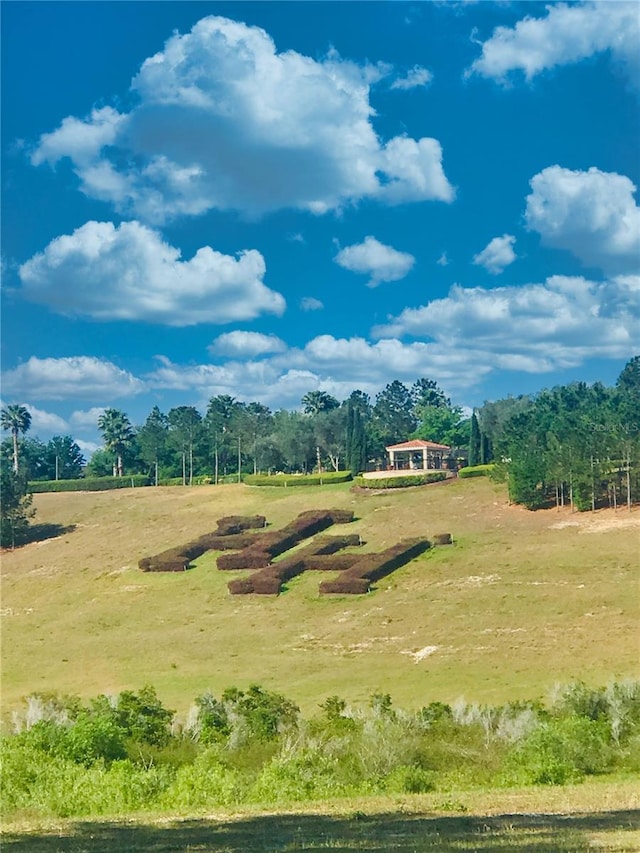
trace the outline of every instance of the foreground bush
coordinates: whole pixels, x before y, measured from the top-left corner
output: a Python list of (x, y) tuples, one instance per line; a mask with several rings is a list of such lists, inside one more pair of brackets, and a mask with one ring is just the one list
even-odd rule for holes
[(395, 708), (387, 694), (373, 694), (367, 708), (351, 708), (337, 695), (327, 698), (312, 719), (303, 720), (294, 702), (254, 684), (248, 690), (228, 689), (219, 699), (208, 693), (198, 698), (186, 722), (178, 723), (150, 687), (112, 697), (101, 696), (84, 705), (77, 697), (30, 696), (25, 714), (15, 716), (16, 733), (2, 738), (1, 804), (4, 816), (57, 817), (124, 814), (147, 810), (196, 810), (250, 803), (285, 803), (345, 796), (422, 793), (433, 790), (510, 785), (559, 785), (578, 782), (589, 775), (638, 771), (640, 743), (640, 682), (621, 682), (599, 690), (575, 683), (559, 690), (549, 706), (528, 702), (494, 708), (458, 702), (453, 707), (435, 701), (412, 713)]

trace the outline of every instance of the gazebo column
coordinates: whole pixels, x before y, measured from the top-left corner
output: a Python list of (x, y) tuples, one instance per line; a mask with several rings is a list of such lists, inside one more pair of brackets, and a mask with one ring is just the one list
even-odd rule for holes
[(427, 470), (428, 466), (427, 455), (427, 448), (423, 447), (422, 450), (422, 454), (423, 462), (422, 466), (423, 470)]
[(394, 459), (394, 452), (393, 450), (389, 450), (390, 464), (391, 469), (395, 468)]

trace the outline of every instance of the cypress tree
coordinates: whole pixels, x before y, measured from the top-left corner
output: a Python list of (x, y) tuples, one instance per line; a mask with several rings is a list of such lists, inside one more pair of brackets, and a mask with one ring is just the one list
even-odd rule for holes
[(360, 411), (357, 408), (354, 412), (353, 429), (353, 457), (356, 468), (356, 472), (361, 472), (366, 470), (367, 458), (367, 442), (365, 428)]
[(353, 468), (353, 437), (354, 415), (354, 410), (351, 402), (349, 401), (347, 405), (346, 430), (345, 453), (346, 467), (354, 473), (358, 473)]
[(477, 417), (474, 411), (471, 418), (471, 429), (469, 447), (468, 461), (470, 466), (474, 466), (480, 463), (482, 452), (482, 441), (480, 429)]
[(480, 436), (480, 464), (487, 464), (492, 460), (493, 456), (490, 439), (488, 435), (481, 431)]

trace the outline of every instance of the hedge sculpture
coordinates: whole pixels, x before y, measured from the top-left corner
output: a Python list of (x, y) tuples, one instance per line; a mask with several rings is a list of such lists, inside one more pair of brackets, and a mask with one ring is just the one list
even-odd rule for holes
[[(404, 540), (378, 553), (341, 553), (344, 548), (364, 544), (358, 534), (316, 536), (333, 525), (352, 522), (352, 511), (334, 509), (303, 512), (278, 531), (246, 532), (267, 526), (265, 516), (227, 516), (218, 521), (216, 530), (183, 545), (166, 550), (154, 556), (141, 559), (139, 563), (140, 570), (155, 572), (174, 572), (187, 570), (192, 561), (209, 550), (238, 552), (221, 554), (216, 563), (220, 570), (247, 569), (256, 570), (250, 576), (229, 581), (228, 588), (231, 594), (279, 594), (287, 581), (307, 570), (341, 572), (336, 578), (320, 582), (320, 594), (362, 594), (369, 591), (372, 584), (404, 565), (431, 547), (429, 540), (422, 538)], [(277, 557), (315, 535), (315, 541), (274, 563)], [(451, 534), (435, 535), (433, 544), (451, 544)]]
[(147, 572), (171, 572), (186, 571), (190, 563), (209, 550), (221, 550), (245, 548), (250, 545), (255, 535), (242, 532), (255, 528), (265, 527), (267, 519), (263, 516), (255, 516), (227, 516), (218, 520), (216, 530), (183, 545), (168, 549), (155, 556), (142, 558), (138, 564), (141, 570)]
[(370, 553), (359, 557), (355, 563), (344, 571), (335, 579), (322, 582), (319, 588), (321, 594), (337, 593), (342, 594), (360, 594), (368, 591), (372, 583), (393, 572), (431, 547), (431, 543), (427, 539), (416, 538), (403, 541), (379, 553)]

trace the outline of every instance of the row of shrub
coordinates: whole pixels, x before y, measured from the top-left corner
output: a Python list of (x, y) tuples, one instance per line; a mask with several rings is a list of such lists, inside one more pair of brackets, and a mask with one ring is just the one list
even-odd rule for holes
[(458, 477), (463, 478), (462, 479), (483, 476), (490, 476), (495, 467), (495, 463), (490, 463), (473, 466), (468, 466), (459, 470)]
[(431, 471), (423, 474), (405, 475), (385, 477), (367, 478), (360, 476), (354, 477), (354, 485), (360, 488), (369, 489), (390, 489), (424, 485), (442, 481), (446, 479), (448, 475), (446, 471)]
[(185, 544), (168, 549), (156, 555), (140, 559), (138, 565), (141, 570), (147, 572), (178, 572), (187, 570), (191, 562), (209, 550), (220, 550), (246, 548), (254, 539), (255, 534), (246, 534), (247, 530), (266, 526), (266, 517), (259, 515), (253, 516), (227, 516), (218, 520), (216, 530), (211, 533), (205, 534)]
[(45, 481), (29, 481), (28, 490), (33, 493), (63, 492), (76, 491), (98, 491), (149, 486), (151, 484), (148, 476), (143, 474), (136, 474), (120, 477), (85, 478)]
[(428, 549), (431, 545), (428, 540), (421, 538), (416, 538), (403, 541), (379, 553), (369, 553), (361, 557), (350, 567), (346, 569), (335, 579), (324, 581), (320, 584), (319, 590), (321, 594), (361, 594), (369, 591), (371, 584), (393, 572)]
[(352, 480), (352, 475), (351, 471), (333, 471), (320, 474), (312, 474), (308, 475), (300, 474), (286, 474), (282, 473), (271, 475), (244, 475), (243, 481), (246, 485), (259, 486), (273, 486), (280, 487), (299, 486), (326, 485), (346, 482)]
[(279, 530), (256, 535), (248, 546), (238, 553), (221, 555), (217, 561), (218, 568), (223, 570), (246, 569), (258, 569), (267, 567), (273, 559), (296, 545), (335, 524), (347, 523), (353, 521), (353, 511), (335, 509), (333, 510), (313, 510), (302, 512), (291, 522)]
[(309, 569), (331, 570), (342, 570), (359, 558), (358, 555), (335, 555), (345, 547), (364, 544), (358, 534), (328, 537), (319, 537), (316, 541), (297, 551), (291, 556), (260, 569), (248, 577), (235, 579), (229, 582), (228, 587), (231, 594), (279, 594), (287, 581)]
[(594, 689), (578, 682), (558, 689), (550, 702), (518, 701), (494, 708), (460, 701), (451, 705), (431, 701), (412, 711), (394, 708), (390, 695), (373, 693), (367, 706), (350, 706), (338, 696), (326, 698), (311, 717), (304, 719), (293, 701), (259, 686), (226, 690), (219, 698), (209, 693), (198, 696), (186, 719), (179, 719), (161, 703), (152, 687), (111, 697), (100, 696), (84, 704), (76, 697), (36, 694), (28, 698), (25, 713), (14, 714), (14, 733), (2, 737), (1, 804), (4, 817), (45, 818), (134, 813), (143, 810), (198, 811), (247, 803), (282, 804), (297, 801), (391, 793), (411, 794), (434, 790), (446, 797), (452, 790), (522, 785), (558, 785), (578, 782), (586, 776), (614, 773), (637, 774), (640, 770), (640, 681), (628, 681)]

